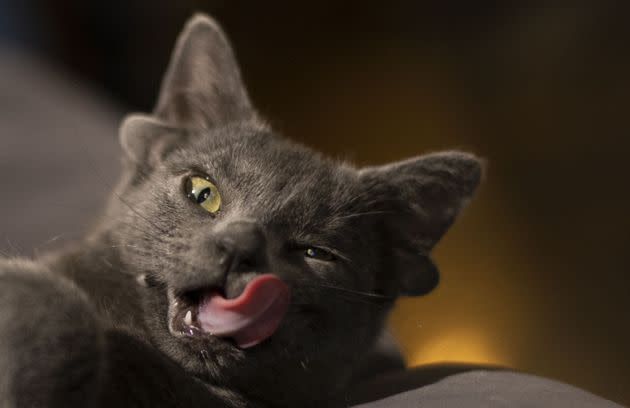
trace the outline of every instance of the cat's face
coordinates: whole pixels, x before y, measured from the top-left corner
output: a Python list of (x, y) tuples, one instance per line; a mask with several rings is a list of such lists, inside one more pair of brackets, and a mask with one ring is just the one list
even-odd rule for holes
[[(168, 354), (197, 375), (232, 385), (247, 386), (249, 392), (269, 392), (271, 384), (310, 384), (301, 392), (312, 391), (313, 383), (339, 384), (353, 362), (364, 354), (381, 327), (384, 316), (397, 292), (385, 279), (377, 280), (378, 273), (384, 273), (382, 241), (377, 220), (369, 207), (370, 198), (362, 188), (356, 171), (322, 159), (307, 150), (279, 140), (263, 129), (245, 125), (201, 132), (192, 136), (122, 197), (134, 208), (127, 212), (119, 234), (125, 247), (125, 263), (148, 275), (150, 296), (147, 316), (156, 342)], [(268, 338), (253, 347), (240, 347), (233, 336), (218, 337), (202, 332), (198, 310), (206, 292), (216, 289), (227, 298), (237, 297), (254, 278), (272, 273), (289, 287), (289, 304), (286, 312), (280, 312), (281, 322)], [(214, 214), (187, 196), (187, 180), (198, 176), (210, 178), (221, 207)], [(220, 263), (225, 251), (219, 247), (224, 239), (233, 240), (237, 265)], [(186, 315), (190, 309), (191, 315), (186, 325)], [(351, 291), (366, 292), (366, 297)]]
[(204, 17), (195, 17), (180, 38), (154, 116), (133, 116), (125, 121), (120, 133), (127, 156), (127, 170), (111, 208), (120, 221), (112, 233), (126, 266), (146, 280), (146, 319), (153, 340), (161, 350), (203, 380), (232, 387), (259, 400), (287, 405), (323, 397), (344, 384), (356, 362), (365, 354), (383, 327), (384, 318), (398, 294), (425, 294), (437, 284), (437, 272), (427, 253), (446, 230), (479, 181), (479, 164), (473, 156), (454, 152), (430, 155), (387, 166), (362, 169), (332, 161), (274, 135), (255, 115), (243, 86), (229, 45), (215, 23)]

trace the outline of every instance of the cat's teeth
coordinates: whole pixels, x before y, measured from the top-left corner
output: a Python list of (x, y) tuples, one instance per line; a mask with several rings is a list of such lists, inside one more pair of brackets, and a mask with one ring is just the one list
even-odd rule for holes
[(148, 286), (146, 280), (146, 274), (141, 274), (136, 277), (136, 280), (138, 284), (144, 287), (146, 287)]
[(192, 325), (192, 313), (189, 309), (186, 314), (184, 319), (184, 323), (188, 326)]

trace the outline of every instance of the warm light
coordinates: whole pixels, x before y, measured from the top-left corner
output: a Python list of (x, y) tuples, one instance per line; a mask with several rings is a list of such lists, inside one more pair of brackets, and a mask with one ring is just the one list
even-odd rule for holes
[(406, 357), (410, 366), (439, 362), (459, 362), (482, 363), (500, 363), (503, 365), (509, 365), (504, 355), (497, 352), (496, 347), (489, 337), (489, 333), (484, 333), (478, 330), (472, 329), (457, 329), (451, 332), (448, 332), (434, 338), (429, 338), (419, 347)]

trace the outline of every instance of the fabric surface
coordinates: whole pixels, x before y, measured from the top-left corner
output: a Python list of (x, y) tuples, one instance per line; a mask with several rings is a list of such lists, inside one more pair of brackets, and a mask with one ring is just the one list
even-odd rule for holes
[(80, 83), (43, 65), (39, 61), (0, 47), (0, 215), (0, 254), (31, 256), (35, 250), (46, 250), (60, 242), (80, 237), (83, 230), (91, 224), (95, 215), (100, 213), (118, 173), (120, 152), (117, 139), (117, 128), (123, 114)]
[[(43, 67), (36, 61), (0, 49), (0, 171), (0, 214), (0, 253), (28, 256), (38, 249), (46, 249), (57, 242), (76, 238), (101, 210), (104, 200), (116, 179), (120, 154), (116, 134), (118, 124), (123, 115), (80, 85)], [(572, 386), (534, 376), (467, 365), (436, 365), (403, 371), (400, 357), (391, 338), (384, 337), (376, 354), (367, 359), (356, 378), (356, 388), (343, 397), (349, 404), (371, 401), (358, 406), (362, 408), (403, 407), (441, 408), (510, 407), (620, 407), (618, 405)], [(377, 372), (386, 374), (374, 377)]]
[[(531, 408), (538, 407), (573, 408), (577, 407), (588, 408), (613, 408), (622, 406), (566, 384), (530, 375), (504, 371), (474, 370), (462, 373), (450, 375), (432, 384), (396, 394), (376, 401), (358, 405), (357, 408), (409, 408), (413, 407), (432, 408), (491, 408), (508, 407)], [(413, 377), (417, 372), (410, 370), (407, 375)], [(416, 371), (421, 372), (422, 367)]]

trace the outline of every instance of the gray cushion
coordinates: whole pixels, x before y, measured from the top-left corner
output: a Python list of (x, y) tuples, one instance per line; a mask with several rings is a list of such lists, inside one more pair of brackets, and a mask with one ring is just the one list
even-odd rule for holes
[[(531, 375), (505, 371), (473, 370), (456, 374), (448, 375), (434, 383), (391, 395), (378, 400), (356, 406), (362, 408), (408, 407), (437, 408), (465, 408), (520, 407), (524, 408), (537, 407), (572, 408), (577, 407), (590, 408), (621, 407), (619, 405), (567, 384)], [(404, 377), (415, 377), (426, 369), (421, 367), (416, 370), (411, 370), (398, 378), (400, 382), (410, 381)], [(372, 387), (378, 387), (378, 379), (372, 383)]]
[(440, 408), (522, 407), (599, 407), (603, 408), (621, 407), (619, 405), (567, 384), (532, 375), (513, 372), (494, 367), (484, 367), (462, 364), (436, 364), (416, 368), (401, 372), (391, 372), (361, 384), (345, 396), (345, 402), (351, 404), (358, 403), (357, 407), (364, 408), (405, 407)]
[(123, 115), (83, 86), (42, 65), (38, 61), (0, 47), (0, 147), (0, 253), (29, 255), (36, 249), (46, 249), (58, 241), (76, 238), (101, 210), (104, 200), (116, 179), (119, 165), (119, 149), (116, 136), (118, 123)]

